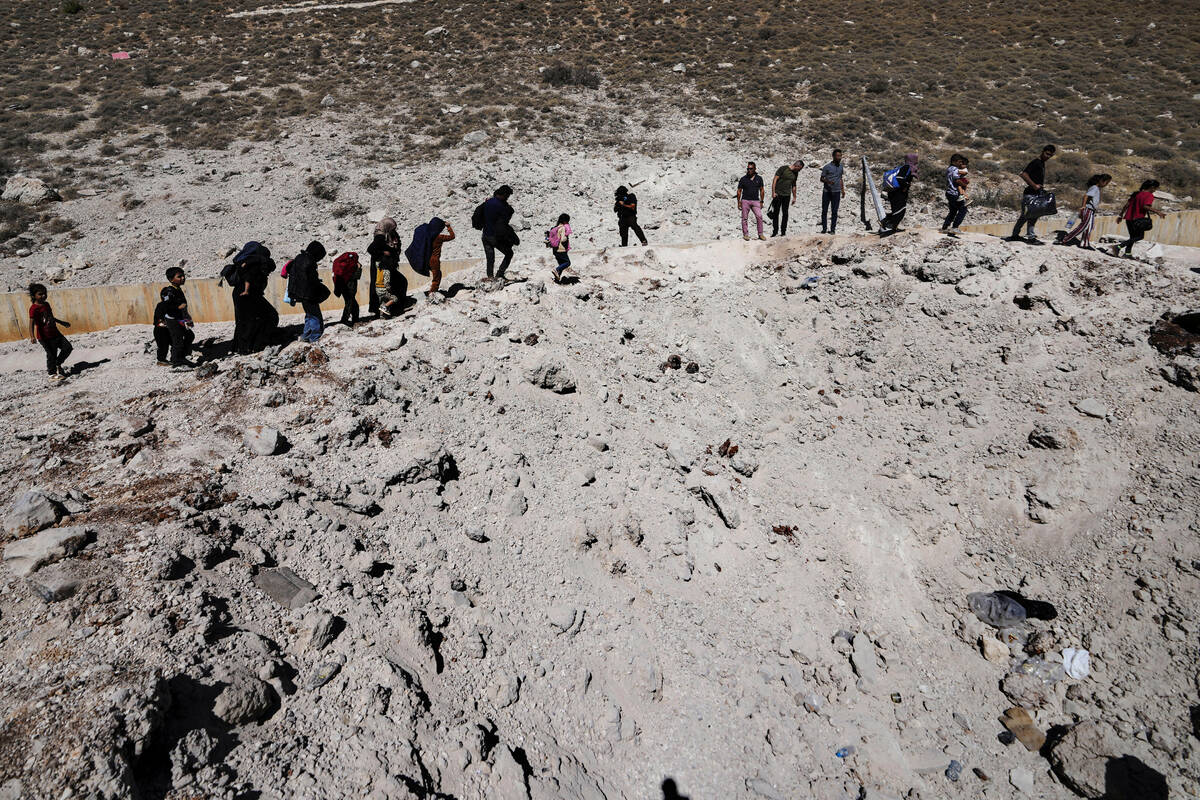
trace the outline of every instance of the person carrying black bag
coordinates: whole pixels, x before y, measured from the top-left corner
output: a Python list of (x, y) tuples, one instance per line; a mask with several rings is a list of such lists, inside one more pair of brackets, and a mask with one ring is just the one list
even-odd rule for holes
[(1026, 185), (1023, 193), (1021, 215), (1014, 226), (1009, 241), (1021, 241), (1020, 232), (1022, 225), (1026, 225), (1026, 234), (1023, 241), (1036, 244), (1040, 244), (1034, 233), (1035, 224), (1039, 215), (1031, 213), (1030, 204), (1044, 189), (1046, 172), (1045, 168), (1046, 162), (1056, 154), (1056, 147), (1052, 144), (1048, 144), (1042, 150), (1038, 157), (1032, 160), (1019, 176)]
[(1132, 258), (1132, 246), (1142, 240), (1153, 225), (1150, 214), (1165, 218), (1165, 214), (1152, 207), (1155, 200), (1154, 192), (1161, 185), (1155, 180), (1147, 180), (1142, 183), (1138, 191), (1132, 194), (1123, 209), (1120, 218), (1126, 222), (1129, 238), (1123, 243), (1113, 246), (1111, 253), (1114, 257), (1119, 255), (1120, 249), (1124, 249), (1126, 258)]
[[(513, 248), (519, 244), (519, 239), (511, 225), (511, 219), (515, 211), (507, 201), (514, 191), (509, 185), (502, 185), (495, 191), (494, 195), (479, 206), (473, 218), (473, 224), (478, 221), (477, 229), (481, 229), (483, 246), (485, 254), (487, 277), (503, 279), (513, 256)], [(496, 271), (495, 265), (495, 253), (498, 249), (504, 257)]]
[(621, 242), (622, 247), (627, 246), (629, 233), (632, 229), (643, 247), (649, 243), (637, 221), (637, 196), (622, 185), (618, 187), (615, 193), (614, 211), (617, 216)]

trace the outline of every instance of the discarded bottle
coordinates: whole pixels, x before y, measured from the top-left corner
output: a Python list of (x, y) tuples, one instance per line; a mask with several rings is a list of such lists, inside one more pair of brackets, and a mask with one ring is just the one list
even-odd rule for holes
[(855, 753), (857, 749), (853, 746), (845, 746), (838, 749), (835, 753), (836, 757), (843, 759)]
[(1039, 678), (1045, 685), (1050, 686), (1066, 677), (1066, 673), (1062, 664), (1052, 664), (1039, 657), (1030, 657), (1013, 669), (1013, 673), (1029, 675)]
[(956, 760), (951, 760), (949, 765), (945, 771), (945, 776), (954, 782), (957, 782), (962, 772), (962, 764)]
[(1025, 608), (1019, 603), (1008, 596), (995, 592), (988, 593), (972, 593), (967, 596), (969, 607), (982, 622), (997, 628), (1006, 628), (1015, 626), (1024, 622), (1026, 618)]

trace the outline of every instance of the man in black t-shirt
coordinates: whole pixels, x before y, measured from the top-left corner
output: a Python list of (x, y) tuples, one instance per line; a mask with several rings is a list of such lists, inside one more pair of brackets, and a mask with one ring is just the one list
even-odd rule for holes
[(1035, 196), (1044, 189), (1046, 162), (1056, 154), (1056, 147), (1051, 144), (1044, 147), (1038, 157), (1032, 160), (1019, 176), (1026, 185), (1023, 192), (1021, 214), (1013, 229), (1010, 240), (1019, 240), (1022, 225), (1026, 226), (1025, 241), (1037, 242), (1034, 232), (1036, 217), (1029, 217), (1027, 205), (1030, 198)]
[(756, 166), (754, 162), (749, 162), (747, 166), (747, 172), (739, 181), (737, 191), (737, 200), (741, 215), (743, 238), (749, 241), (748, 218), (749, 213), (753, 212), (756, 218), (758, 238), (765, 241), (762, 214), (762, 203), (764, 195), (764, 181), (756, 172)]
[(647, 240), (637, 221), (637, 199), (635, 194), (631, 192), (624, 186), (619, 186), (615, 194), (614, 211), (617, 215), (621, 243), (623, 247), (628, 245), (628, 237), (631, 230), (635, 233), (643, 246), (647, 245)]

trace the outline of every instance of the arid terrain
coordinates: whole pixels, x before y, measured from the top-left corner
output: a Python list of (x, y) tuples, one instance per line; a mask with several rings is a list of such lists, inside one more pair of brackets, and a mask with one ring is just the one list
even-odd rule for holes
[[(1060, 145), (1048, 177), (1069, 214), (1092, 171), (1113, 173), (1102, 211), (1111, 215), (1142, 178), (1158, 177), (1165, 211), (1191, 208), (1200, 172), (1200, 20), (1187, 3), (1102, 4), (842, 3), (826, 7), (539, 2), (6, 1), (0, 7), (12, 43), (1, 55), (0, 175), (40, 178), (58, 194), (35, 204), (0, 200), (0, 285), (16, 293), (34, 279), (58, 288), (159, 281), (169, 265), (213, 278), (230, 248), (257, 238), (283, 260), (317, 237), (333, 252), (365, 249), (375, 219), (390, 213), (405, 234), (436, 213), (457, 224), (447, 260), (480, 256), (469, 212), (500, 183), (512, 184), (521, 246), (508, 285), (484, 282), (480, 265), (446, 275), (446, 297), (419, 299), (401, 318), (337, 326), (338, 300), (325, 305), (329, 329), (317, 345), (281, 342), (254, 356), (226, 356), (232, 324), (199, 325), (201, 368), (181, 373), (155, 364), (147, 325), (72, 336), (71, 378), (47, 386), (42, 349), (26, 341), (0, 343), (0, 798), (394, 798), (398, 800), (1018, 799), (1169, 800), (1200, 797), (1200, 521), (1200, 248), (1138, 244), (1132, 259), (969, 234), (941, 237), (940, 174), (951, 151), (972, 158), (972, 222), (1014, 220), (1018, 171), (1043, 142)], [(763, 171), (805, 160), (787, 239), (741, 242), (733, 189), (749, 158)], [(882, 167), (913, 150), (923, 159), (904, 232), (879, 239), (858, 222), (858, 157)], [(833, 145), (845, 147), (850, 185), (836, 236), (818, 236), (819, 168)], [(566, 211), (576, 229), (573, 281), (554, 285), (540, 232)], [(637, 193), (651, 247), (618, 248), (611, 190), (624, 183)]]

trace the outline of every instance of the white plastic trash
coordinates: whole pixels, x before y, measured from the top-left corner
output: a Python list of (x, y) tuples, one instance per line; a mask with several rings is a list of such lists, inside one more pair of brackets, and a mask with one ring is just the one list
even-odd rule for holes
[(1065, 648), (1062, 652), (1064, 670), (1069, 677), (1076, 680), (1082, 680), (1088, 677), (1090, 670), (1090, 656), (1089, 651), (1085, 649)]

